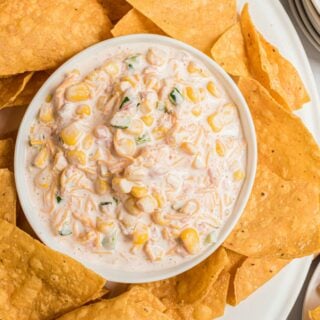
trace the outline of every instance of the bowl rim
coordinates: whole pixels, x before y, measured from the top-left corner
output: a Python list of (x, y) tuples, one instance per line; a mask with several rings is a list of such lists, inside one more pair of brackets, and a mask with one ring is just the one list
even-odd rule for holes
[[(16, 141), (14, 160), (15, 182), (19, 199), (26, 218), (34, 231), (43, 243), (52, 249), (70, 256), (103, 277), (111, 281), (126, 283), (138, 283), (149, 282), (166, 279), (186, 271), (197, 265), (218, 249), (234, 228), (241, 216), (249, 199), (253, 187), (257, 166), (257, 140), (253, 120), (248, 106), (241, 92), (232, 79), (216, 62), (200, 51), (178, 40), (163, 36), (151, 34), (134, 34), (108, 39), (93, 45), (85, 49), (72, 57), (55, 70), (41, 87), (31, 101), (20, 125)], [(199, 254), (166, 269), (154, 269), (143, 271), (130, 271), (118, 269), (108, 269), (107, 264), (103, 267), (95, 265), (86, 259), (82, 259), (63, 248), (54, 240), (54, 235), (49, 235), (41, 232), (41, 222), (37, 218), (40, 210), (35, 211), (28, 193), (28, 185), (26, 177), (26, 164), (27, 138), (31, 123), (44, 98), (48, 93), (48, 87), (67, 71), (74, 69), (72, 66), (82, 60), (93, 58), (94, 52), (112, 47), (138, 43), (145, 43), (151, 45), (161, 45), (188, 52), (194, 57), (200, 60), (215, 76), (238, 107), (243, 131), (247, 145), (247, 153), (246, 176), (236, 202), (234, 210), (227, 219), (220, 232), (218, 241), (205, 249)]]

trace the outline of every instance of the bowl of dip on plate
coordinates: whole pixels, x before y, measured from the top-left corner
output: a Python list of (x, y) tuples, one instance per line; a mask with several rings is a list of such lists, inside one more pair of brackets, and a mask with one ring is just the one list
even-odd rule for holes
[(22, 122), (16, 143), (15, 162), (16, 181), (19, 198), (27, 218), (36, 233), (45, 244), (76, 259), (109, 280), (134, 283), (153, 281), (171, 277), (189, 269), (202, 261), (217, 249), (231, 231), (244, 209), (251, 191), (256, 170), (257, 150), (254, 126), (249, 110), (239, 90), (232, 80), (215, 62), (199, 51), (179, 41), (157, 35), (132, 35), (104, 41), (85, 50), (73, 57), (53, 73), (33, 99)]

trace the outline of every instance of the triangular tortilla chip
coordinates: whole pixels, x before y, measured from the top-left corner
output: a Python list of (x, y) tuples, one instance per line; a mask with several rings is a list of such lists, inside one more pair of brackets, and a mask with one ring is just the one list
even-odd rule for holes
[(308, 314), (311, 320), (320, 320), (320, 306), (318, 307), (313, 310), (309, 311), (309, 313)]
[(238, 268), (234, 272), (232, 281), (230, 281), (230, 286), (232, 290), (229, 289), (228, 296), (228, 303), (232, 305), (236, 305), (247, 298), (249, 296), (278, 273), (278, 272), (291, 261), (287, 260), (274, 258), (265, 257), (263, 258), (246, 258)]
[(111, 24), (101, 3), (97, 0), (65, 0), (61, 1), (49, 0), (44, 1), (40, 0), (29, 1), (23, 0), (4, 0), (0, 2), (0, 75), (8, 75), (20, 73), (27, 71), (35, 71), (54, 68), (76, 53), (93, 44), (110, 37)]
[(111, 31), (114, 37), (131, 34), (143, 33), (147, 33), (164, 35), (164, 32), (155, 24), (136, 10), (132, 9), (117, 23)]
[(125, 0), (102, 0), (102, 5), (106, 8), (107, 14), (110, 19), (112, 23), (116, 23), (119, 20), (132, 8), (130, 4)]
[(319, 147), (309, 131), (304, 125), (301, 119), (289, 112), (283, 109), (257, 81), (247, 78), (239, 78), (238, 85), (248, 104), (253, 118), (258, 141), (259, 161), (267, 166), (275, 173), (286, 180), (302, 180), (315, 183), (320, 185), (320, 151)]
[(241, 265), (247, 258), (246, 256), (240, 254), (233, 251), (227, 249), (226, 251), (228, 256), (229, 262), (225, 269), (230, 275), (230, 284), (228, 289), (227, 298), (227, 303), (232, 305), (236, 305), (235, 299), (234, 288), (233, 284), (235, 276), (237, 270)]
[(17, 97), (7, 106), (24, 106), (29, 105), (34, 96), (40, 88), (50, 75), (51, 73), (48, 71), (37, 71), (39, 72), (34, 72), (32, 77), (25, 87), (22, 92), (17, 95)]
[(187, 303), (191, 303), (201, 299), (206, 296), (211, 286), (215, 282), (222, 271), (228, 263), (228, 258), (224, 248), (219, 248), (217, 251), (204, 261), (195, 267), (188, 271), (182, 274), (177, 277), (178, 284), (177, 285), (177, 290), (179, 299)]
[(14, 147), (13, 139), (9, 138), (9, 139), (0, 140), (0, 168), (7, 168), (12, 169), (13, 167)]
[(215, 283), (211, 287), (206, 297), (192, 304), (181, 305), (178, 310), (179, 315), (181, 320), (210, 320), (214, 319), (223, 315), (227, 301), (227, 294), (229, 285), (230, 273), (222, 272)]
[(17, 197), (16, 193), (14, 177), (13, 173), (6, 169), (0, 169), (0, 219), (3, 219), (13, 224), (16, 224), (16, 209)]
[(236, 226), (224, 243), (224, 246), (231, 250), (247, 256), (258, 257), (270, 256), (288, 259), (305, 256), (315, 253), (320, 252), (320, 209), (319, 205), (320, 185), (308, 182), (294, 181), (286, 181), (274, 173), (267, 167), (261, 164), (258, 167), (256, 178), (251, 196), (245, 210)]
[(152, 21), (168, 35), (176, 39), (183, 41), (208, 54), (213, 44), (221, 34), (236, 22), (237, 13), (235, 0), (214, 0), (210, 1), (188, 0), (163, 0), (159, 1), (155, 0), (127, 0), (131, 5)]
[(295, 67), (286, 59), (281, 55), (277, 48), (276, 48), (266, 41), (260, 33), (256, 30), (249, 14), (248, 4), (246, 4), (241, 14), (241, 20), (242, 33), (243, 33), (250, 65), (250, 71), (255, 79), (262, 83), (268, 90), (277, 102), (286, 107), (289, 111), (301, 108), (304, 104), (310, 100), (303, 83)]
[[(224, 271), (229, 262), (225, 248), (220, 248), (199, 265), (188, 271), (178, 276), (165, 280), (139, 285), (152, 292), (167, 308), (166, 313), (176, 320), (210, 320), (215, 317), (223, 315), (225, 307), (230, 275)], [(181, 292), (181, 288), (192, 289), (187, 293)], [(192, 301), (187, 295), (190, 294)], [(194, 295), (192, 291), (195, 291)]]
[(102, 289), (105, 283), (105, 280), (79, 263), (64, 255), (50, 249), (28, 235), (13, 225), (3, 220), (0, 220), (0, 295), (0, 319), (17, 319), (22, 320), (37, 319), (41, 320), (52, 319), (61, 314), (69, 311), (97, 297), (99, 292), (103, 293)]
[(244, 40), (241, 29), (240, 23), (237, 23), (220, 36), (220, 37), (215, 43), (211, 50), (211, 54), (214, 60), (223, 67), (226, 72), (233, 76), (249, 76), (248, 60), (247, 57)]
[(94, 304), (82, 307), (62, 316), (58, 320), (102, 320), (106, 319), (111, 320), (141, 320), (145, 319), (147, 320), (151, 319), (158, 320), (169, 320), (173, 319), (164, 314), (165, 307), (160, 301), (147, 290), (141, 287), (136, 286), (121, 295), (109, 300), (103, 300)]
[[(4, 108), (11, 105), (16, 98), (24, 89), (27, 84), (31, 78), (33, 73), (29, 72), (3, 78), (0, 78), (0, 109)], [(0, 6), (1, 8), (1, 3)]]

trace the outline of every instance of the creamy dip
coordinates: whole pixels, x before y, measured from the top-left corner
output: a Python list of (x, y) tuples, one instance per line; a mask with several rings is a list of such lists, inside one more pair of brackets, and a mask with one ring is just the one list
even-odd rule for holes
[(109, 265), (143, 269), (147, 270), (179, 263), (201, 252), (208, 246), (216, 241), (219, 233), (227, 218), (231, 214), (245, 177), (247, 149), (237, 108), (221, 85), (202, 63), (186, 52), (159, 45), (122, 47), (106, 56), (106, 62), (88, 74), (82, 75), (77, 69), (68, 73), (63, 81), (42, 104), (37, 117), (30, 128), (30, 144), (27, 162), (31, 193), (40, 212), (40, 217), (46, 221), (57, 240), (91, 258), (95, 257), (100, 261)]

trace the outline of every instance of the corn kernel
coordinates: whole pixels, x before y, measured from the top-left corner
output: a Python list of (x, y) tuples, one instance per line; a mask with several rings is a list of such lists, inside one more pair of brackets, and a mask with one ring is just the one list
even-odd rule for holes
[(197, 107), (194, 107), (191, 111), (193, 115), (197, 117), (201, 115), (202, 111), (200, 107), (199, 106), (195, 106)]
[(110, 62), (112, 61), (105, 63), (103, 67), (106, 72), (111, 76), (115, 76), (118, 75), (118, 74), (120, 70), (119, 65), (115, 62)]
[(137, 216), (142, 214), (142, 211), (136, 206), (136, 202), (134, 198), (130, 197), (125, 201), (124, 205), (125, 209), (131, 214)]
[(72, 124), (67, 127), (66, 127), (61, 131), (60, 135), (64, 143), (71, 146), (71, 145), (75, 145), (78, 141), (81, 135), (81, 131), (74, 125)]
[(44, 144), (45, 142), (44, 140), (32, 139), (30, 139), (29, 142), (31, 146), (40, 146)]
[(238, 170), (233, 173), (233, 177), (235, 181), (240, 181), (244, 179), (245, 175), (245, 174), (242, 170)]
[(108, 193), (110, 189), (109, 185), (106, 180), (104, 180), (99, 177), (98, 177), (95, 182), (95, 190), (97, 194), (102, 195)]
[(148, 192), (148, 189), (146, 187), (142, 186), (134, 186), (133, 188), (132, 186), (131, 195), (134, 196), (136, 198), (141, 198), (146, 196)]
[(53, 95), (52, 94), (48, 94), (46, 97), (45, 101), (48, 103), (50, 103), (52, 101)]
[(152, 213), (157, 207), (157, 203), (155, 199), (152, 196), (148, 195), (144, 197), (143, 197), (138, 200), (136, 204), (138, 208), (142, 211), (146, 213)]
[(188, 65), (187, 69), (189, 73), (201, 73), (201, 69), (193, 62), (190, 62)]
[(133, 185), (130, 181), (124, 178), (122, 178), (116, 177), (112, 179), (112, 187), (116, 192), (123, 193), (130, 193), (132, 189)]
[(134, 140), (133, 139), (125, 138), (124, 138), (119, 140), (114, 143), (116, 151), (120, 156), (132, 156), (135, 154), (136, 150), (136, 144)]
[(83, 139), (82, 145), (85, 150), (87, 150), (92, 146), (94, 142), (94, 138), (93, 135), (89, 134)]
[(190, 101), (192, 101), (194, 103), (200, 102), (198, 101), (200, 100), (199, 93), (192, 87), (187, 87), (186, 90), (186, 95)]
[(86, 156), (86, 155), (83, 151), (79, 150), (69, 150), (67, 154), (69, 161), (74, 164), (85, 165), (87, 161)]
[(80, 116), (89, 116), (91, 113), (91, 109), (89, 105), (81, 105), (79, 106), (78, 106), (76, 110), (76, 114)]
[(46, 167), (48, 165), (49, 161), (49, 153), (47, 148), (42, 148), (35, 158), (33, 163), (34, 163), (35, 166), (42, 169)]
[(97, 217), (96, 222), (96, 228), (99, 232), (103, 233), (107, 233), (110, 229), (114, 227), (114, 222), (109, 222), (105, 221), (99, 217)]
[(40, 110), (39, 115), (38, 117), (40, 121), (47, 124), (48, 123), (52, 122), (54, 119), (52, 106), (48, 106), (44, 105)]
[(207, 85), (207, 89), (210, 94), (215, 97), (219, 97), (220, 96), (218, 91), (213, 81), (209, 81)]
[(160, 126), (158, 127), (157, 127), (152, 130), (152, 134), (153, 134), (155, 139), (158, 140), (160, 140), (164, 138), (166, 134), (167, 130), (165, 127)]
[(218, 140), (216, 142), (216, 153), (221, 157), (223, 157), (225, 154), (225, 148), (223, 144)]
[(156, 201), (157, 203), (158, 208), (162, 208), (164, 206), (165, 202), (165, 200), (161, 194), (157, 192), (153, 192), (152, 195)]
[[(131, 87), (132, 86), (134, 88), (136, 87), (137, 83), (134, 78), (126, 76), (125, 76), (121, 78), (121, 82), (125, 82), (129, 83)], [(120, 87), (121, 85), (121, 84), (120, 82)]]
[(141, 119), (144, 123), (147, 126), (151, 126), (153, 124), (154, 120), (153, 116), (149, 115), (145, 115), (141, 117)]
[(183, 151), (190, 155), (194, 155), (197, 151), (196, 145), (195, 147), (192, 143), (187, 142), (183, 142), (180, 146)]
[(148, 228), (145, 226), (134, 230), (133, 235), (133, 243), (137, 245), (141, 245), (145, 244), (148, 240), (149, 239), (149, 235)]
[(144, 125), (142, 121), (139, 119), (133, 119), (130, 124), (130, 125), (125, 131), (130, 134), (137, 136), (138, 136), (142, 134), (144, 129)]
[(90, 91), (88, 86), (84, 83), (80, 83), (71, 86), (66, 89), (66, 94), (65, 92), (66, 99), (72, 102), (77, 102), (85, 100), (88, 100), (90, 97)]
[(195, 254), (199, 249), (200, 240), (199, 235), (197, 230), (193, 228), (187, 228), (183, 230), (180, 235), (180, 238), (186, 250), (191, 254)]
[(222, 130), (222, 126), (216, 123), (216, 118), (217, 114), (215, 113), (211, 115), (207, 118), (207, 121), (210, 126), (212, 130), (212, 131), (217, 132), (221, 131)]

